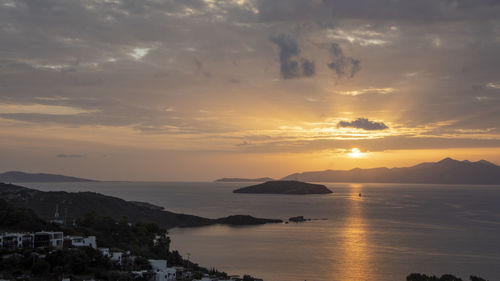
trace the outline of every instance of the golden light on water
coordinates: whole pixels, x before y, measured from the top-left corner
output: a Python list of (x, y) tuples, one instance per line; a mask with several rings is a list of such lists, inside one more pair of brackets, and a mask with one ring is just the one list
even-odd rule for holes
[(362, 185), (354, 184), (351, 187), (347, 218), (341, 234), (342, 240), (340, 245), (343, 254), (340, 258), (340, 275), (335, 277), (335, 280), (378, 280), (375, 271), (375, 263), (369, 248), (369, 234), (364, 217), (363, 201), (363, 197), (359, 196), (362, 192)]

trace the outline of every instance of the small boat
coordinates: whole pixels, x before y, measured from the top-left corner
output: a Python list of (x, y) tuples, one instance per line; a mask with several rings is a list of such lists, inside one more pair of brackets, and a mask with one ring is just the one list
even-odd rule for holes
[(360, 193), (357, 195), (360, 197), (362, 197), (362, 194)]

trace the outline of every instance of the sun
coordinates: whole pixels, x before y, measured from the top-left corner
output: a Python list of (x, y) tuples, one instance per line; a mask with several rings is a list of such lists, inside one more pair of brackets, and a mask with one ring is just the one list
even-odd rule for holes
[(347, 155), (352, 158), (358, 158), (362, 157), (363, 153), (357, 148), (353, 148), (350, 150), (352, 151), (347, 154)]

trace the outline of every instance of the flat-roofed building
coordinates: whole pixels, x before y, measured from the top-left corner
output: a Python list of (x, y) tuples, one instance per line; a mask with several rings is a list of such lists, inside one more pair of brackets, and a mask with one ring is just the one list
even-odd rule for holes
[(70, 246), (75, 247), (93, 247), (91, 248), (97, 249), (96, 237), (94, 236), (83, 237), (81, 236), (68, 236), (64, 237), (65, 242)]
[(43, 231), (41, 232), (36, 232), (34, 235), (34, 240), (33, 244), (34, 248), (47, 247), (61, 248), (63, 245), (63, 232), (47, 232)]

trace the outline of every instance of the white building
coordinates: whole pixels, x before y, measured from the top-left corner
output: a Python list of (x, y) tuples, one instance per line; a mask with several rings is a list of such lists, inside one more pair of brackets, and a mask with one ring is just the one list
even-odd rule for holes
[(168, 278), (167, 271), (167, 261), (165, 260), (148, 260), (152, 268), (154, 274), (154, 281), (165, 281), (170, 280), (166, 278)]
[(111, 255), (110, 256), (110, 252), (109, 248), (98, 248), (98, 249), (102, 254), (104, 256), (109, 258)]
[(4, 248), (13, 249), (29, 248), (50, 247), (61, 248), (63, 245), (63, 232), (43, 232), (29, 233), (4, 233), (0, 235), (0, 246)]
[(124, 253), (123, 252), (115, 251), (111, 251), (109, 254), (109, 256), (110, 260), (117, 263), (121, 265), (124, 257)]
[(113, 262), (117, 263), (121, 265), (125, 255), (124, 254), (123, 252), (119, 251), (113, 251), (108, 248), (98, 248), (98, 249), (102, 254), (103, 256), (107, 257)]
[(32, 247), (32, 244), (33, 238), (31, 234), (21, 233), (5, 233), (1, 235), (0, 242), (1, 246), (4, 248), (12, 250), (15, 249), (20, 249), (24, 247)]
[(173, 281), (177, 280), (177, 269), (173, 267), (168, 267), (166, 270), (166, 280), (169, 281)]
[(40, 231), (42, 232), (37, 232), (34, 234), (33, 245), (34, 248), (45, 247), (49, 247), (62, 248), (63, 246), (63, 232), (50, 232)]
[(96, 237), (94, 236), (85, 237), (77, 236), (66, 236), (65, 239), (65, 241), (69, 241), (70, 245), (74, 247), (91, 247), (95, 249), (97, 248)]

